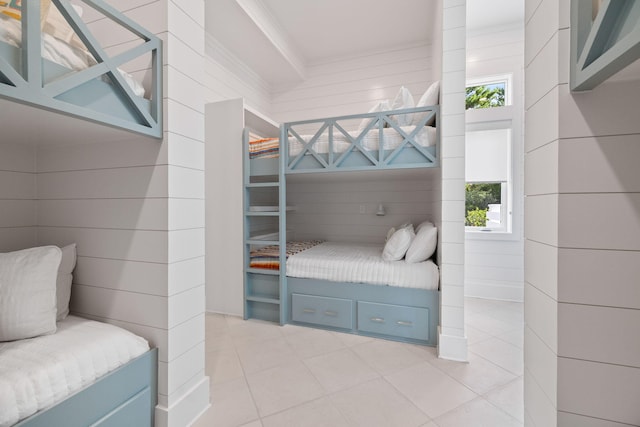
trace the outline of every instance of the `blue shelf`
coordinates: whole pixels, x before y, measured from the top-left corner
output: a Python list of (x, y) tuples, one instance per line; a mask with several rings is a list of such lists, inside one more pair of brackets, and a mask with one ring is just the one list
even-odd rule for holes
[(268, 275), (279, 276), (280, 274), (279, 270), (262, 269), (258, 268), (248, 268), (244, 270), (247, 273), (257, 274)]
[(248, 188), (258, 188), (273, 187), (277, 187), (280, 185), (279, 182), (263, 182), (261, 183), (249, 183), (245, 185)]
[(252, 245), (276, 245), (280, 244), (279, 240), (265, 240), (255, 239), (245, 240), (245, 244)]
[(280, 300), (279, 299), (267, 296), (255, 295), (247, 295), (246, 300), (250, 301), (266, 303), (279, 305), (280, 304)]

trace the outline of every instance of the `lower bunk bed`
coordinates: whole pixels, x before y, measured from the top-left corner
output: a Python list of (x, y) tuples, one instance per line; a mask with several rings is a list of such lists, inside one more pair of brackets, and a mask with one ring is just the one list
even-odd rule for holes
[(115, 326), (74, 316), (69, 316), (57, 323), (57, 333), (22, 340), (0, 343), (0, 426), (39, 427), (63, 426), (68, 427), (97, 426), (153, 426), (157, 394), (157, 349), (150, 349), (146, 340)]
[[(383, 259), (384, 248), (374, 244), (352, 244), (337, 242), (310, 241), (306, 242), (287, 242), (286, 285), (280, 289), (283, 294), (282, 309), (286, 310), (285, 318), (287, 323), (432, 346), (437, 346), (437, 327), (439, 319), (439, 269), (431, 260), (413, 263), (402, 260), (388, 261)], [(279, 247), (267, 246), (252, 251), (250, 266), (254, 269), (266, 268), (274, 270), (279, 269)]]

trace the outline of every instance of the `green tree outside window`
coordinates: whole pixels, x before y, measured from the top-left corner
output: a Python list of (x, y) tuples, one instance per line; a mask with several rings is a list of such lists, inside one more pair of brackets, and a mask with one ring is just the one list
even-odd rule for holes
[(505, 83), (499, 83), (497, 84), (487, 85), (471, 86), (466, 88), (466, 109), (470, 109), (489, 108), (503, 106), (505, 105)]

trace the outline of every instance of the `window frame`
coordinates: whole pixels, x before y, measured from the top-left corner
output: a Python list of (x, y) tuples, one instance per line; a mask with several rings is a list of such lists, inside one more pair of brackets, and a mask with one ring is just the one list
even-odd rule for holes
[(466, 88), (478, 86), (484, 86), (502, 83), (505, 82), (505, 105), (493, 107), (477, 109), (467, 109), (464, 111), (475, 110), (490, 110), (504, 108), (513, 105), (513, 74), (509, 73), (510, 74), (503, 74), (472, 78), (467, 78), (465, 85), (465, 100), (466, 98)]

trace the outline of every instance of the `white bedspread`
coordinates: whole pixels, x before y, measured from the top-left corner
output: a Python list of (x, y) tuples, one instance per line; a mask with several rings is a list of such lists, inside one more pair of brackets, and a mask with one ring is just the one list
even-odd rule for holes
[[(96, 64), (95, 59), (87, 52), (73, 47), (54, 37), (49, 34), (44, 33), (42, 39), (42, 57), (47, 60), (58, 64), (75, 71), (83, 70), (91, 66)], [(0, 14), (0, 41), (7, 43), (15, 47), (20, 48), (22, 43), (21, 23), (17, 20)], [(135, 94), (140, 97), (144, 96), (145, 92), (144, 87), (136, 81), (134, 77), (122, 70), (118, 69), (118, 71)]]
[(370, 284), (437, 290), (439, 282), (439, 274), (438, 267), (430, 260), (418, 263), (407, 263), (403, 260), (390, 262), (382, 260), (382, 246), (373, 244), (355, 244), (331, 242), (325, 242), (288, 258), (286, 266), (288, 277), (309, 278), (339, 282), (365, 283)]
[[(383, 150), (391, 150), (399, 146), (404, 139), (394, 128), (383, 128)], [(436, 128), (431, 126), (425, 126), (416, 134), (415, 141), (420, 145), (426, 147), (435, 145), (436, 141)], [(379, 140), (380, 138), (379, 129), (375, 128), (365, 134), (361, 141), (362, 146), (367, 150), (371, 151), (379, 149)], [(352, 144), (345, 135), (341, 132), (334, 130), (333, 137), (333, 153), (341, 153), (347, 150)], [(316, 153), (328, 153), (329, 149), (328, 138), (328, 133), (324, 132), (311, 147)], [(295, 137), (289, 137), (289, 157), (297, 156), (304, 148), (303, 144)], [(408, 136), (416, 128), (413, 126), (406, 126), (401, 128)], [(313, 135), (300, 135), (302, 139), (308, 142), (313, 138)], [(359, 137), (360, 132), (355, 131), (348, 133), (354, 138)]]
[(62, 400), (69, 395), (147, 351), (149, 347), (146, 340), (118, 327), (73, 316), (69, 316), (58, 324), (58, 329), (55, 334), (19, 341), (0, 343), (0, 427), (9, 426), (33, 414)]

